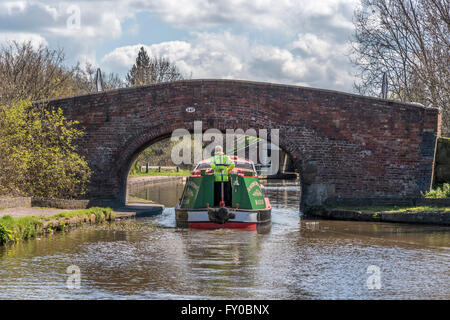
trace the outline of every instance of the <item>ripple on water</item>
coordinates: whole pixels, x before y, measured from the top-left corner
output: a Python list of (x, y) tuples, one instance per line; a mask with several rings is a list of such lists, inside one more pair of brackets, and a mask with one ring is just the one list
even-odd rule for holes
[[(80, 229), (36, 240), (26, 241), (7, 248), (0, 248), (0, 276), (2, 282), (1, 299), (71, 299), (75, 298), (114, 299), (205, 299), (209, 298), (298, 299), (417, 299), (425, 298), (450, 299), (449, 279), (450, 253), (450, 229), (444, 227), (418, 226), (361, 222), (330, 221), (301, 219), (298, 210), (300, 191), (297, 185), (264, 182), (273, 206), (271, 231), (266, 234), (237, 230), (191, 230), (175, 228), (174, 208), (168, 206), (160, 216), (138, 219), (138, 223), (155, 224), (161, 227), (153, 230), (98, 230), (94, 228)], [(66, 268), (74, 263), (81, 269), (81, 287), (77, 290), (68, 290)], [(369, 276), (367, 269), (371, 264), (380, 267), (382, 289), (369, 291), (366, 284)], [(172, 191), (162, 186), (151, 186), (160, 189), (141, 193), (157, 196), (164, 201), (164, 194)]]

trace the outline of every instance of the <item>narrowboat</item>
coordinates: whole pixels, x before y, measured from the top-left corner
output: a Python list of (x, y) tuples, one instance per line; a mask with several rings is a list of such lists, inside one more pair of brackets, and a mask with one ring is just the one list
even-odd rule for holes
[(176, 223), (177, 227), (203, 229), (232, 228), (261, 231), (270, 229), (271, 223), (271, 205), (269, 200), (264, 194), (264, 187), (260, 182), (253, 162), (245, 159), (241, 159), (235, 156), (229, 156), (236, 165), (229, 174), (228, 182), (215, 182), (213, 170), (210, 166), (210, 159), (206, 159), (198, 163), (187, 178), (183, 193), (175, 209)]

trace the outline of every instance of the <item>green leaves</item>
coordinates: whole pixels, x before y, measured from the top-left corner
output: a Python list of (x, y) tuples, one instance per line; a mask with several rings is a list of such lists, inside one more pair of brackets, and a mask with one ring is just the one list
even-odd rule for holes
[(8, 242), (12, 240), (13, 240), (12, 233), (10, 230), (6, 229), (6, 227), (2, 224), (0, 222), (0, 244), (3, 244)]
[(422, 197), (423, 196), (426, 198), (450, 198), (450, 183), (445, 183), (441, 186), (443, 187), (438, 187), (426, 193), (422, 193)]
[(84, 157), (78, 154), (76, 142), (84, 133), (76, 127), (77, 122), (69, 121), (64, 117), (63, 112), (60, 108), (49, 110), (33, 107), (30, 102), (23, 101), (9, 106), (0, 107), (0, 193), (56, 198), (76, 198), (85, 193), (91, 175), (91, 171)]
[(184, 78), (177, 66), (164, 57), (158, 57), (154, 56), (150, 57), (144, 47), (141, 47), (137, 57), (136, 58), (136, 63), (132, 67), (127, 75), (126, 80), (128, 86), (136, 86), (157, 83), (181, 80)]

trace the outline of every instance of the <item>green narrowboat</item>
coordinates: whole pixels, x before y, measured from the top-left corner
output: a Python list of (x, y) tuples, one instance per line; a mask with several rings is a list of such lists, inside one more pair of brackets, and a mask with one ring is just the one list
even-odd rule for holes
[(204, 229), (229, 228), (236, 228), (248, 230), (257, 230), (270, 228), (271, 222), (271, 205), (269, 200), (264, 194), (264, 188), (258, 178), (253, 161), (231, 156), (235, 166), (229, 175), (229, 181), (221, 183), (214, 182), (214, 173), (210, 166), (210, 158), (198, 163), (188, 178), (181, 198), (175, 208), (177, 227)]

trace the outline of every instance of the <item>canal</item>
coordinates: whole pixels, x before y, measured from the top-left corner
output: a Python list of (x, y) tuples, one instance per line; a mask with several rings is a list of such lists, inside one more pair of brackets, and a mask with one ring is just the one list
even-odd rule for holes
[[(167, 205), (161, 216), (136, 219), (138, 224), (158, 226), (151, 229), (126, 230), (89, 227), (23, 242), (0, 249), (0, 299), (262, 299), (450, 299), (450, 227), (361, 222), (330, 221), (302, 219), (298, 212), (300, 191), (297, 183), (289, 181), (271, 181), (266, 183), (266, 192), (273, 205), (271, 230), (263, 235), (250, 231), (228, 230), (188, 230), (175, 228), (174, 206), (183, 189), (183, 184), (179, 182), (154, 185), (132, 191), (132, 194)], [(80, 285), (74, 289), (67, 289), (68, 266), (76, 266), (80, 271)]]

